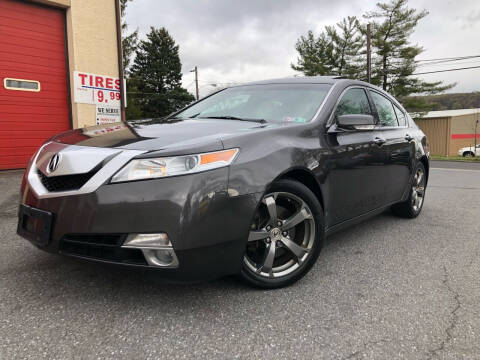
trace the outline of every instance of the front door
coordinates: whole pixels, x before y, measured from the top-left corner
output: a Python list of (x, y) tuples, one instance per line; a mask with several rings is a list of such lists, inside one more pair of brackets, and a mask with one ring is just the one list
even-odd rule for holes
[[(326, 220), (329, 227), (363, 214), (369, 211), (380, 207), (383, 202), (384, 179), (379, 175), (383, 161), (383, 153), (379, 150), (382, 144), (375, 143), (375, 131), (371, 130), (349, 130), (351, 131), (326, 133), (326, 142), (329, 146), (330, 154), (326, 165), (329, 169), (328, 182), (329, 194), (327, 206)], [(364, 88), (354, 87), (346, 90), (341, 97), (334, 113), (334, 122), (337, 116), (348, 114), (373, 114), (372, 108)]]

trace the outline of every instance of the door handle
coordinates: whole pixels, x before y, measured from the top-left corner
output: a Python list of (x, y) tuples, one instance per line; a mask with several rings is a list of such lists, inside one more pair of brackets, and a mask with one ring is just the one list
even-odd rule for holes
[(382, 138), (378, 137), (375, 137), (374, 140), (373, 140), (376, 145), (381, 146), (386, 142), (386, 140)]
[(408, 134), (406, 134), (405, 137), (406, 140), (410, 142), (410, 140), (411, 142), (414, 138)]

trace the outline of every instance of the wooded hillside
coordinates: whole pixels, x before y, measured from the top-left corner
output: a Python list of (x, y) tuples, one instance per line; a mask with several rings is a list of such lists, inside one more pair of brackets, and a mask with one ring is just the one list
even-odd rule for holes
[[(437, 110), (452, 110), (459, 109), (480, 108), (480, 92), (473, 92), (471, 93), (452, 93), (437, 95), (407, 97), (411, 100), (425, 100), (427, 106), (420, 109), (413, 107), (406, 106), (407, 111), (412, 112), (412, 111)], [(402, 101), (405, 107), (406, 104), (425, 103), (422, 101)]]

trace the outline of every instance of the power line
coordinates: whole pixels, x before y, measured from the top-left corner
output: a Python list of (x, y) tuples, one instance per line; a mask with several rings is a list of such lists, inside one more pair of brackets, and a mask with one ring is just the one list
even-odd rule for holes
[(433, 61), (450, 60), (460, 60), (473, 58), (480, 57), (480, 55), (471, 55), (469, 56), (455, 57), (445, 58), (429, 59), (417, 60), (414, 62), (428, 62)]
[[(474, 64), (478, 64), (480, 61), (480, 60), (475, 60), (473, 61), (468, 61), (462, 62), (450, 61), (449, 60), (448, 65), (461, 65)], [(437, 63), (420, 64), (416, 66), (418, 67), (422, 67), (422, 68), (426, 67), (445, 66), (445, 62), (439, 62)]]
[(410, 75), (420, 75), (436, 73), (447, 72), (463, 70), (470, 69), (480, 68), (480, 66), (475, 66), (471, 67), (465, 67), (461, 68), (449, 69), (434, 71), (419, 73), (415, 73)]
[(188, 88), (195, 83), (195, 80), (194, 80), (186, 86), (184, 87), (187, 88)]

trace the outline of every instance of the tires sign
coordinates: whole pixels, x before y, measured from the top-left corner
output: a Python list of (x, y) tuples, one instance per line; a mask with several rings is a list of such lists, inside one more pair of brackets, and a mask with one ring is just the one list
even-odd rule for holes
[(120, 82), (118, 78), (108, 76), (75, 71), (74, 74), (74, 101), (77, 103), (93, 104), (100, 105), (105, 105), (116, 108), (120, 108)]

